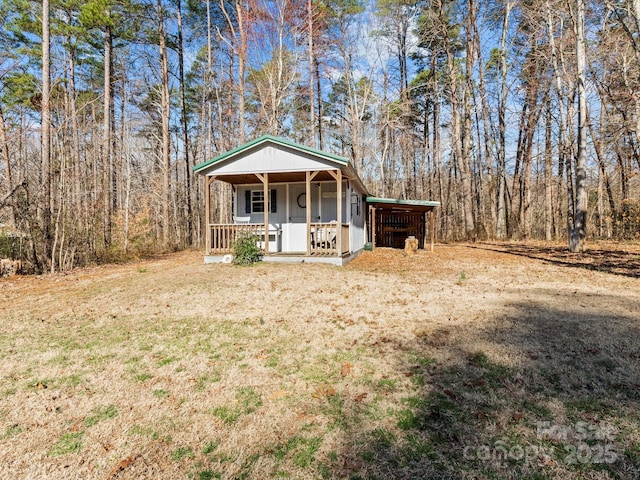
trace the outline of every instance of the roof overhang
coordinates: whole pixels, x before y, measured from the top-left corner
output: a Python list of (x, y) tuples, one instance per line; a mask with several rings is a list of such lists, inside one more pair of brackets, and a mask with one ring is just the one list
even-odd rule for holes
[(377, 208), (388, 210), (423, 212), (431, 211), (440, 206), (440, 202), (421, 200), (411, 200), (387, 198), (375, 197), (369, 197), (365, 198), (367, 203)]
[[(306, 181), (306, 171), (293, 171), (291, 172), (269, 172), (269, 184), (286, 183), (297, 183)], [(262, 183), (258, 175), (250, 173), (246, 173), (244, 174), (214, 175), (216, 179), (234, 185), (248, 185)], [(313, 182), (335, 181), (334, 177), (330, 174), (328, 170), (318, 172), (314, 178)]]

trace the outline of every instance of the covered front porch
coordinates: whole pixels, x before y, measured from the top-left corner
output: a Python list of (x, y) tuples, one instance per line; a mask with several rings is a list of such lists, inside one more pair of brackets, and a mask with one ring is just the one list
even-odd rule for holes
[[(270, 225), (268, 232), (268, 242), (265, 244), (265, 224), (253, 224), (210, 224), (210, 245), (207, 251), (207, 255), (223, 255), (231, 253), (236, 240), (245, 236), (255, 236), (260, 247), (266, 254), (277, 255), (334, 255), (347, 254), (349, 250), (348, 242), (349, 234), (349, 224), (342, 224), (339, 228), (337, 223), (310, 223), (310, 239), (307, 243), (309, 248), (305, 251), (294, 249), (286, 249), (282, 248), (283, 237), (287, 238), (287, 230), (292, 234), (294, 230), (285, 225), (281, 228)], [(338, 228), (342, 229), (341, 240), (341, 249), (337, 247)]]
[[(366, 216), (364, 207), (367, 191), (349, 161), (343, 158), (280, 138), (266, 135), (193, 168), (205, 178), (206, 248), (204, 261), (209, 263), (221, 261), (232, 252), (235, 242), (244, 236), (254, 236), (265, 261), (319, 261), (342, 265), (364, 248), (366, 232)], [(232, 186), (231, 221), (219, 222), (212, 218), (212, 186), (216, 182), (224, 182)]]
[[(264, 172), (239, 176), (214, 175), (206, 177), (206, 213), (208, 221), (206, 240), (206, 260), (217, 261), (216, 257), (231, 254), (236, 240), (244, 236), (255, 236), (265, 258), (276, 256), (283, 261), (293, 261), (300, 257), (341, 258), (350, 255), (351, 249), (350, 241), (351, 237), (350, 224), (352, 217), (351, 201), (346, 194), (354, 197), (353, 204), (362, 208), (363, 200), (360, 194), (352, 191), (349, 180), (345, 179), (340, 169), (299, 172), (275, 173)], [(233, 223), (216, 223), (211, 221), (211, 186), (215, 180), (231, 183), (233, 190), (232, 201)], [(354, 213), (362, 215), (361, 210)]]

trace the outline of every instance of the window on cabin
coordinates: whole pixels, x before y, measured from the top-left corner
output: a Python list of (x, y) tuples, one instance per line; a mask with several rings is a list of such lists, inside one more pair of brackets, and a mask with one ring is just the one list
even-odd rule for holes
[[(245, 214), (260, 213), (264, 213), (265, 209), (265, 205), (264, 190), (250, 190), (248, 189), (244, 191), (245, 195)], [(268, 198), (271, 213), (276, 213), (277, 209), (277, 193), (276, 189), (271, 189), (270, 194), (270, 198)]]
[(258, 190), (251, 190), (251, 213), (264, 213), (264, 191)]

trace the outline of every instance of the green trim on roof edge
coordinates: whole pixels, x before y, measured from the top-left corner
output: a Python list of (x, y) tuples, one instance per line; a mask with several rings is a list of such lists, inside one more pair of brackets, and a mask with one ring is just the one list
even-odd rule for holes
[(212, 159), (202, 163), (193, 167), (193, 171), (197, 173), (206, 168), (262, 143), (271, 142), (283, 146), (324, 158), (333, 161), (338, 162), (344, 165), (348, 165), (349, 161), (342, 157), (324, 152), (320, 150), (293, 142), (287, 139), (270, 135), (264, 135), (260, 137), (226, 152), (217, 156)]
[(367, 197), (365, 202), (372, 203), (379, 203), (401, 205), (406, 205), (434, 207), (438, 207), (441, 205), (440, 202), (435, 201), (417, 200), (409, 200), (388, 198), (372, 197)]

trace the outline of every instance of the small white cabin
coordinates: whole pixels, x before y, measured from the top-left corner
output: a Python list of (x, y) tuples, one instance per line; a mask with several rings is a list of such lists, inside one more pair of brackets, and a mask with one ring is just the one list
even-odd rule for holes
[[(221, 262), (224, 256), (231, 253), (234, 242), (242, 234), (257, 235), (265, 261), (300, 262), (319, 262), (343, 265), (360, 253), (364, 247), (367, 235), (365, 201), (368, 193), (353, 167), (347, 159), (276, 137), (266, 135), (194, 167), (195, 172), (205, 176), (205, 196), (207, 225), (205, 263)], [(211, 222), (211, 201), (210, 186), (215, 181), (227, 182), (233, 186), (233, 223), (215, 224)]]

